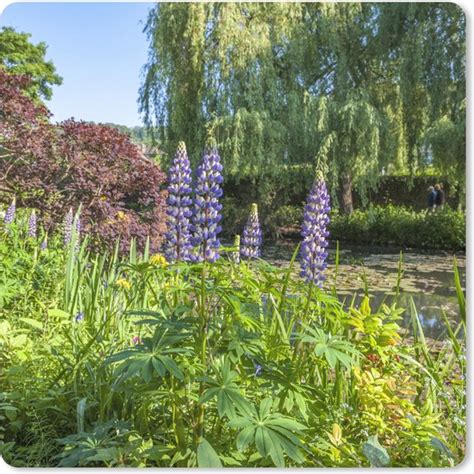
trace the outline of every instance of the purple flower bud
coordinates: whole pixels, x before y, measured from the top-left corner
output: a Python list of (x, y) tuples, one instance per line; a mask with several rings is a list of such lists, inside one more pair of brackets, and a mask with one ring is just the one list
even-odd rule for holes
[(4, 223), (7, 225), (11, 224), (14, 220), (16, 211), (16, 198), (13, 198), (13, 199), (5, 214), (4, 219)]
[(301, 276), (308, 282), (313, 282), (321, 288), (325, 278), (324, 272), (327, 265), (326, 261), (328, 254), (326, 250), (328, 245), (327, 237), (330, 235), (327, 229), (329, 222), (330, 200), (325, 181), (321, 173), (318, 173), (307, 199), (306, 205), (304, 211), (302, 230), (303, 241), (301, 247), (301, 254), (302, 258), (301, 267)]
[(30, 216), (28, 224), (28, 237), (32, 238), (36, 238), (37, 232), (37, 220), (35, 210), (33, 210)]
[(231, 257), (234, 262), (238, 264), (240, 261), (240, 235), (236, 235), (234, 239), (234, 244), (235, 250), (232, 252)]
[(64, 219), (63, 228), (63, 239), (64, 245), (68, 245), (71, 240), (72, 234), (73, 217), (73, 213), (72, 208), (70, 208)]
[(82, 312), (78, 312), (75, 316), (75, 321), (76, 323), (82, 321), (84, 318), (84, 313)]
[(43, 251), (47, 249), (47, 245), (48, 235), (46, 234), (43, 241), (42, 242), (40, 246), (40, 250)]
[(166, 240), (164, 251), (167, 260), (171, 262), (180, 261), (188, 261), (191, 249), (190, 220), (192, 212), (190, 207), (192, 203), (191, 194), (191, 169), (184, 142), (180, 142), (172, 165), (169, 170), (168, 183), (167, 216), (167, 227)]
[(193, 223), (192, 227), (193, 235), (192, 242), (194, 249), (192, 256), (192, 260), (198, 262), (204, 261), (213, 262), (219, 258), (219, 252), (220, 242), (217, 236), (222, 229), (219, 223), (222, 217), (220, 213), (222, 205), (218, 202), (223, 193), (221, 186), (223, 179), (221, 172), (223, 168), (217, 150), (213, 150), (205, 153), (201, 163), (197, 170), (197, 175), (194, 206)]
[(240, 252), (243, 257), (250, 259), (258, 258), (261, 254), (262, 234), (259, 222), (257, 204), (253, 203), (251, 207), (251, 211), (243, 232), (242, 245)]

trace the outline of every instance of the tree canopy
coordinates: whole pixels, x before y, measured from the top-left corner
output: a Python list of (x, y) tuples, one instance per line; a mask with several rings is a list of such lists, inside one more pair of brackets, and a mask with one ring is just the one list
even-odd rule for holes
[(3, 27), (0, 31), (0, 67), (3, 66), (9, 73), (19, 75), (28, 75), (31, 79), (27, 93), (34, 99), (50, 99), (52, 96), (52, 85), (60, 85), (63, 79), (56, 73), (56, 69), (52, 61), (48, 61), (45, 59), (47, 48), (46, 43), (41, 42), (36, 45), (30, 42), (31, 35), (27, 33), (20, 33), (9, 27)]
[(411, 4), (358, 3), (196, 3), (192, 4), (159, 4), (150, 12), (145, 29), (149, 40), (149, 55), (140, 92), (140, 105), (146, 124), (159, 130), (162, 146), (170, 153), (180, 139), (187, 142), (191, 157), (195, 160), (209, 138), (215, 139), (222, 152), (227, 177), (235, 180), (250, 179), (257, 187), (261, 199), (266, 199), (273, 183), (286, 179), (290, 170), (298, 172), (302, 181), (313, 175), (317, 164), (325, 169), (334, 195), (339, 195), (347, 212), (352, 208), (351, 191), (354, 186), (363, 196), (375, 186), (381, 173), (399, 171), (416, 174), (433, 165), (462, 190), (464, 186), (465, 154), (465, 16), (457, 5), (444, 3)]
[(30, 78), (6, 73), (0, 68), (0, 202), (9, 203), (15, 197), (18, 206), (36, 209), (45, 228), (50, 229), (57, 227), (71, 208), (75, 210), (81, 205), (81, 228), (90, 235), (89, 245), (96, 247), (108, 246), (112, 250), (119, 240), (121, 251), (128, 251), (131, 240), (135, 239), (138, 248), (143, 249), (149, 237), (150, 249), (156, 250), (160, 247), (166, 227), (165, 220), (166, 191), (162, 188), (166, 177), (157, 164), (146, 158), (128, 136), (109, 126), (78, 121), (71, 119), (55, 125), (49, 122), (50, 114), (44, 105), (36, 103), (26, 94), (30, 89)]

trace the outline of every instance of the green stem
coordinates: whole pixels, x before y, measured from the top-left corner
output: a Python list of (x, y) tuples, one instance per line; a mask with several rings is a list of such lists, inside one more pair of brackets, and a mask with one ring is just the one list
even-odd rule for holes
[[(207, 326), (206, 297), (206, 262), (204, 261), (202, 269), (201, 277), (200, 300), (200, 306), (199, 310), (200, 316), (200, 359), (202, 367), (206, 367), (207, 357)], [(203, 435), (203, 430), (205, 411), (204, 404), (199, 404), (198, 409), (198, 416), (195, 433), (195, 442), (198, 443)], [(200, 382), (199, 391), (199, 399), (203, 395), (205, 387), (203, 382)]]
[[(310, 281), (309, 285), (306, 304), (304, 309), (303, 312), (300, 324), (300, 327), (303, 327), (306, 322), (310, 304), (312, 294), (314, 285), (314, 281)], [(295, 359), (296, 361), (296, 356), (301, 352), (302, 348), (302, 344), (301, 340), (296, 344), (292, 359), (294, 363)], [(300, 363), (299, 366), (301, 365)]]

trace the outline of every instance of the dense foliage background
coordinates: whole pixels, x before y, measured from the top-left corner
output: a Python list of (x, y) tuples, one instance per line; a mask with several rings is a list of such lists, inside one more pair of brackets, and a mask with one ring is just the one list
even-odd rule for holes
[(334, 198), (338, 198), (345, 211), (350, 213), (353, 207), (351, 190), (355, 187), (365, 205), (368, 190), (375, 187), (382, 174), (395, 172), (413, 175), (433, 167), (464, 195), (465, 184), (465, 15), (457, 5), (445, 3), (337, 3), (199, 3), (193, 4), (159, 4), (150, 12), (146, 28), (149, 39), (149, 56), (140, 98), (146, 124), (158, 128), (162, 146), (169, 155), (181, 139), (189, 143), (192, 159), (196, 161), (208, 136), (215, 138), (224, 159), (228, 182), (247, 180), (249, 193), (257, 195), (260, 208), (271, 207), (278, 194), (280, 198), (274, 207), (291, 203), (278, 193), (280, 183), (288, 181), (298, 188), (308, 175), (313, 176), (316, 162), (325, 165)]

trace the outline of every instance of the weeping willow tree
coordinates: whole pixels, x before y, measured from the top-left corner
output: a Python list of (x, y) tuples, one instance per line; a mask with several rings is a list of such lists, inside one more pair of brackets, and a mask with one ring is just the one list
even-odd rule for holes
[(252, 183), (255, 198), (270, 204), (281, 184), (292, 180), (293, 186), (306, 186), (318, 162), (326, 168), (334, 197), (339, 197), (345, 212), (352, 212), (352, 192), (355, 188), (364, 199), (384, 172), (402, 171), (418, 173), (431, 166), (449, 174), (451, 180), (463, 186), (464, 165), (465, 91), (464, 87), (465, 21), (461, 10), (453, 4), (295, 3), (169, 3), (157, 5), (150, 13), (145, 30), (149, 40), (149, 56), (140, 93), (140, 106), (147, 126), (160, 132), (160, 139), (169, 155), (181, 139), (187, 141), (192, 159), (197, 160), (207, 140), (216, 140), (223, 156), (227, 177), (237, 182), (242, 179)]

